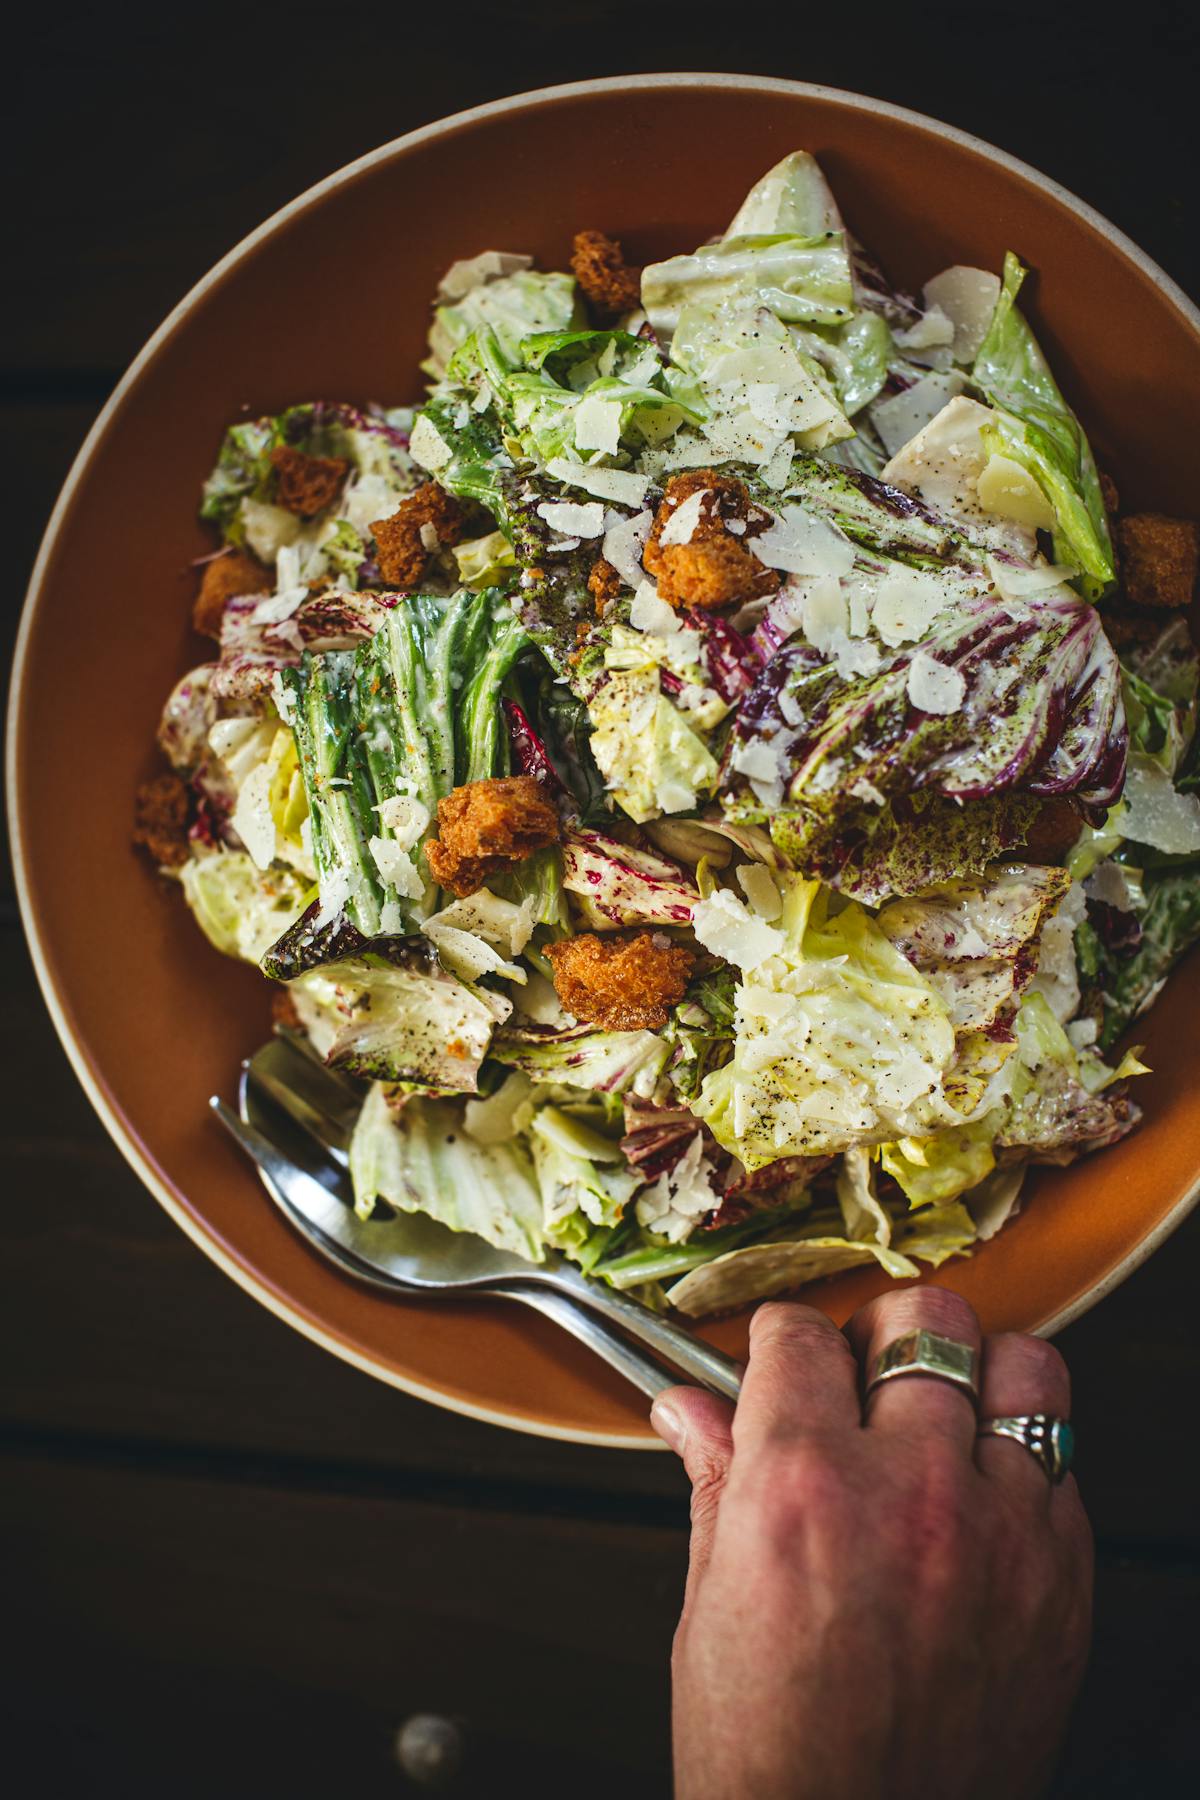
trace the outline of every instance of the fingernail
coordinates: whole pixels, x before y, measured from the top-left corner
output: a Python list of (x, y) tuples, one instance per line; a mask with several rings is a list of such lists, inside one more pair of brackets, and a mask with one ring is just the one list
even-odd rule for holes
[(687, 1433), (685, 1417), (671, 1401), (660, 1398), (654, 1401), (650, 1414), (650, 1421), (653, 1429), (677, 1455), (682, 1455)]

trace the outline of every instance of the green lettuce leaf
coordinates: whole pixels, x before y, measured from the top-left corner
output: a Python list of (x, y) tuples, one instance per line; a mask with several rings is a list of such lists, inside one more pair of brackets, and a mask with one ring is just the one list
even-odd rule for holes
[(1015, 302), (1027, 271), (1011, 251), (1006, 257), (1001, 295), (971, 371), (971, 383), (996, 410), (995, 442), (987, 445), (1021, 464), (1040, 486), (1056, 515), (1055, 552), (1057, 560), (1080, 569), (1082, 590), (1095, 599), (1113, 583), (1115, 572), (1110, 536), (1096, 465), (1084, 430), (1061, 394), (1046, 361)]
[(492, 334), (507, 365), (518, 366), (522, 340), (537, 333), (568, 331), (581, 317), (573, 276), (563, 273), (520, 269), (479, 283), (457, 298), (437, 306), (429, 336), (430, 355), (423, 368), (437, 379), (443, 376), (454, 353), (475, 333), (486, 330)]
[(853, 902), (831, 917), (821, 884), (781, 875), (783, 906), (776, 953), (744, 974), (737, 991), (737, 1032), (732, 1060), (705, 1078), (692, 1110), (706, 1122), (718, 1142), (753, 1171), (783, 1156), (827, 1153), (904, 1136), (929, 1136), (935, 1129), (964, 1122), (943, 1091), (955, 1063), (956, 1043), (950, 1008), (933, 987), (890, 942), (873, 918)]
[(257, 964), (284, 931), (298, 919), (311, 897), (311, 885), (294, 871), (275, 867), (260, 871), (248, 854), (240, 851), (222, 851), (183, 863), (179, 876), (185, 898), (205, 936), (221, 953)]
[(299, 667), (282, 670), (282, 696), (295, 737), (310, 812), (312, 849), (320, 879), (321, 909), (314, 924), (321, 927), (344, 917), (365, 939), (403, 934), (437, 908), (437, 887), (421, 870), (420, 847), (435, 827), (437, 802), (456, 785), (505, 773), (509, 765), (508, 736), (499, 702), (503, 683), (529, 641), (504, 595), (487, 590), (443, 599), (412, 594), (396, 605), (377, 634), (357, 650), (305, 656)]
[(652, 1031), (604, 1031), (581, 1025), (564, 1029), (508, 1026), (496, 1034), (490, 1053), (495, 1060), (528, 1075), (535, 1082), (548, 1082), (612, 1094), (630, 1093), (646, 1098), (653, 1096), (670, 1051), (670, 1046)]
[(474, 1093), (495, 1025), (509, 1015), (509, 1001), (488, 989), (467, 984), (440, 966), (426, 945), (423, 949), (399, 949), (393, 959), (365, 954), (310, 969), (288, 982), (289, 992), (316, 1047), (331, 1066), (353, 1075), (439, 1094)]
[(422, 1212), (454, 1230), (472, 1232), (498, 1248), (539, 1263), (545, 1256), (541, 1196), (528, 1153), (519, 1141), (490, 1145), (479, 1144), (463, 1128), (461, 1108), (453, 1102), (411, 1098), (398, 1111), (389, 1106), (384, 1089), (375, 1085), (368, 1094), (351, 1139), (349, 1157), (356, 1212), (368, 1218), (378, 1201), (404, 1213)]
[(642, 303), (659, 340), (666, 342), (678, 328), (684, 307), (713, 307), (732, 300), (766, 308), (783, 322), (840, 324), (852, 315), (854, 301), (849, 259), (843, 232), (831, 230), (812, 237), (783, 232), (735, 236), (645, 268), (642, 279)]

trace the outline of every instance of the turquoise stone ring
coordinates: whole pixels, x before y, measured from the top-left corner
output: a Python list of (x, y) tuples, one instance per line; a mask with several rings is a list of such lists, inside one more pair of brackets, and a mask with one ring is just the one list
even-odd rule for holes
[(1057, 1484), (1064, 1479), (1072, 1463), (1075, 1444), (1074, 1431), (1069, 1421), (1053, 1415), (1039, 1413), (1030, 1415), (1007, 1416), (980, 1420), (976, 1435), (1009, 1438), (1023, 1446), (1040, 1464), (1051, 1484)]

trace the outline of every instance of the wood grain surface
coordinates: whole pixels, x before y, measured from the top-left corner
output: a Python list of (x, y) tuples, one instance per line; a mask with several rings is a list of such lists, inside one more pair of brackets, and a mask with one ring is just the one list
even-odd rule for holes
[[(8, 1636), (16, 1654), (2, 1700), (6, 1746), (22, 1799), (100, 1779), (129, 1797), (416, 1792), (397, 1767), (392, 1736), (403, 1719), (424, 1710), (460, 1720), (467, 1754), (453, 1794), (667, 1794), (667, 1658), (686, 1560), (686, 1485), (672, 1458), (566, 1446), (459, 1419), (371, 1382), (292, 1333), (218, 1273), (152, 1203), (93, 1117), (57, 1043), (28, 965), (6, 863), (0, 881), (0, 991), (4, 996), (0, 1410)], [(4, 650), (15, 631), (25, 577), (57, 488), (109, 387), (163, 315), (212, 262), (272, 210), (344, 161), (428, 119), (505, 93), (590, 75), (677, 67), (750, 70), (854, 88), (950, 119), (1043, 168), (1123, 226), (1194, 295), (1200, 288), (1194, 208), (1196, 29), (1183, 5), (1143, 4), (1120, 43), (1079, 12), (1014, 0), (998, 14), (932, 0), (910, 24), (880, 5), (761, 16), (749, 32), (724, 5), (644, 14), (605, 4), (460, 5), (420, 13), (363, 2), (354, 8), (162, 10), (143, 25), (104, 11), (26, 20), (9, 46), (10, 193), (0, 370), (6, 460)], [(1091, 1799), (1179, 1790), (1200, 1775), (1194, 1616), (1200, 1601), (1200, 1461), (1194, 1437), (1200, 1217), (1061, 1342), (1075, 1375), (1080, 1474), (1100, 1543), (1096, 1652), (1056, 1792)]]

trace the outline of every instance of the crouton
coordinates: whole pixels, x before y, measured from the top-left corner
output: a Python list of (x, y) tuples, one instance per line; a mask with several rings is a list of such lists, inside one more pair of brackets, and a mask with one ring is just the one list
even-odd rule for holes
[(638, 307), (640, 303), (640, 270), (626, 263), (620, 242), (597, 230), (585, 230), (574, 235), (571, 262), (572, 271), (591, 309), (602, 320), (609, 321)]
[(1097, 472), (1104, 508), (1111, 518), (1118, 512), (1120, 503), (1119, 491), (1113, 478), (1102, 470)]
[(1155, 642), (1177, 614), (1166, 608), (1105, 603), (1101, 610), (1106, 636), (1119, 653), (1131, 647), (1147, 647)]
[(249, 552), (231, 549), (207, 562), (204, 568), (200, 587), (193, 606), (192, 617), (193, 628), (200, 633), (219, 640), (222, 617), (228, 601), (239, 596), (272, 592), (273, 582), (270, 574)]
[(622, 584), (618, 571), (602, 556), (593, 564), (587, 583), (588, 589), (593, 598), (597, 616), (602, 617), (608, 607), (618, 597)]
[(302, 518), (313, 518), (333, 503), (342, 487), (350, 466), (347, 459), (313, 456), (292, 447), (280, 445), (271, 452), (270, 460), (276, 472), (275, 499), (279, 506)]
[(271, 1000), (271, 1015), (273, 1023), (277, 1027), (294, 1030), (300, 1030), (302, 1021), (293, 996), (286, 985), (276, 985), (272, 993)]
[[(745, 539), (768, 526), (770, 513), (753, 502), (743, 482), (708, 469), (688, 471), (670, 478), (646, 545), (643, 561), (646, 572), (657, 579), (659, 597), (674, 606), (689, 605), (712, 609), (775, 593), (782, 581), (781, 572), (768, 568), (747, 545)], [(701, 492), (705, 496), (687, 542), (662, 544), (662, 535), (681, 504)]]
[(1129, 515), (1117, 521), (1116, 528), (1121, 559), (1122, 581), (1125, 597), (1135, 605), (1180, 608), (1188, 606), (1193, 598), (1200, 559), (1200, 529), (1196, 522), (1147, 513)]
[(462, 898), (475, 892), (493, 875), (505, 872), (535, 852), (559, 840), (560, 828), (557, 811), (536, 778), (524, 775), (476, 781), (456, 788), (438, 804), (438, 837), (426, 842), (425, 853), (431, 874), (440, 886)]
[(188, 787), (180, 776), (169, 772), (142, 784), (136, 792), (133, 843), (144, 848), (160, 867), (177, 868), (187, 861), (189, 856), (188, 831), (190, 796)]
[(612, 934), (585, 933), (545, 946), (552, 965), (554, 986), (562, 1006), (581, 1021), (595, 1024), (606, 1030), (659, 1029), (667, 1023), (669, 1008), (683, 998), (696, 959), (692, 951), (671, 941), (665, 933), (643, 932)]
[(396, 512), (386, 519), (373, 522), (370, 527), (376, 542), (376, 557), (384, 583), (399, 589), (411, 588), (422, 579), (431, 557), (440, 546), (453, 546), (462, 540), (469, 515), (468, 509), (436, 483), (431, 481), (425, 483), (399, 503)]
[(1029, 829), (1023, 852), (1013, 852), (1035, 863), (1060, 863), (1075, 844), (1083, 828), (1083, 821), (1070, 799), (1064, 796), (1054, 796), (1043, 801)]

